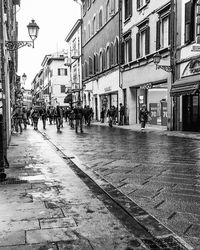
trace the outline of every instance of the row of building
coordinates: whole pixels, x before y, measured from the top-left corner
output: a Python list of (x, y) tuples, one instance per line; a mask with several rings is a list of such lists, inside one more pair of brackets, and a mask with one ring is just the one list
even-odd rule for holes
[(42, 70), (36, 76), (32, 85), (35, 101), (41, 100), (49, 105), (64, 105), (68, 104), (75, 105), (79, 100), (84, 105), (88, 105), (94, 109), (94, 119), (100, 120), (100, 111), (109, 109), (113, 105), (118, 108), (121, 102), (126, 108), (126, 124), (139, 124), (138, 116), (141, 105), (146, 104), (152, 118), (152, 125), (165, 126), (170, 130), (200, 131), (200, 0), (139, 0), (135, 1), (129, 0), (82, 0), (80, 3), (82, 16), (75, 24), (65, 39), (66, 47), (63, 52), (45, 56), (42, 66)]

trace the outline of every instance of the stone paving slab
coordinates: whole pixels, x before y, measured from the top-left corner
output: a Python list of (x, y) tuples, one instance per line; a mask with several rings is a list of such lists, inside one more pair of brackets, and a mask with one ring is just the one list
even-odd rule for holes
[(25, 231), (13, 231), (9, 232), (1, 231), (0, 234), (0, 246), (7, 246), (12, 245), (25, 244)]
[(77, 236), (73, 233), (67, 228), (52, 228), (48, 229), (44, 229), (36, 230), (26, 231), (26, 242), (29, 244), (37, 243), (50, 242), (58, 242), (63, 240), (66, 241), (73, 241), (77, 239)]

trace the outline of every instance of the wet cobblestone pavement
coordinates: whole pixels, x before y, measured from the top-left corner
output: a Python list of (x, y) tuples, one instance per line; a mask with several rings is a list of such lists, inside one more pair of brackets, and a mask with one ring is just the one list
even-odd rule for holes
[(67, 249), (71, 250), (75, 249), (80, 250), (128, 250), (135, 249), (139, 250), (148, 249), (144, 244), (140, 238), (147, 239), (152, 239), (151, 235), (135, 221), (119, 206), (109, 198), (88, 178), (79, 173), (74, 173), (72, 162), (63, 158), (48, 141), (44, 139), (40, 133), (29, 129), (21, 135), (13, 136), (8, 153), (8, 159), (10, 164), (10, 168), (6, 170), (8, 176), (6, 182), (0, 182), (0, 195), (1, 199), (0, 214), (0, 249), (5, 250), (60, 250)]
[[(66, 123), (61, 133), (57, 135), (55, 126), (48, 126), (46, 131), (42, 131), (48, 140), (49, 139), (65, 154), (73, 159), (83, 169), (89, 174), (96, 173), (102, 178), (110, 183), (153, 218), (160, 222), (167, 228), (172, 231), (196, 249), (200, 249), (200, 218), (199, 201), (200, 185), (199, 181), (200, 163), (200, 141), (189, 138), (171, 136), (153, 131), (145, 131), (145, 132), (125, 130), (117, 128), (112, 128), (97, 126), (86, 128), (83, 134), (76, 134)], [(149, 229), (156, 233), (153, 223), (149, 222)], [(144, 218), (141, 217), (141, 224)], [(160, 233), (158, 229), (157, 233)]]

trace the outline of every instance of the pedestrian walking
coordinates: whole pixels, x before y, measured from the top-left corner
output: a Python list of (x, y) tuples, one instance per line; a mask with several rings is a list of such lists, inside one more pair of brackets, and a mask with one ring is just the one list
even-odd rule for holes
[(113, 127), (113, 122), (115, 118), (116, 112), (116, 110), (114, 106), (111, 106), (110, 110), (109, 108), (107, 112), (108, 122), (110, 127)]
[(16, 132), (18, 133), (20, 131), (21, 134), (22, 132), (22, 112), (23, 114), (22, 109), (23, 108), (19, 105), (17, 105), (13, 111), (14, 127)]
[(24, 129), (27, 129), (27, 111), (25, 107), (23, 107), (22, 110), (22, 120), (24, 127)]
[(105, 115), (105, 111), (103, 107), (100, 115), (101, 123), (104, 123)]
[(33, 122), (34, 130), (38, 130), (38, 122), (40, 115), (39, 110), (38, 109), (34, 107), (33, 110), (31, 117), (32, 117)]
[(56, 122), (57, 132), (62, 132), (60, 130), (62, 123), (61, 118), (62, 120), (62, 111), (60, 106), (58, 105), (55, 110), (54, 117)]
[(78, 127), (80, 128), (80, 132), (83, 133), (83, 119), (84, 111), (82, 107), (81, 108), (81, 104), (79, 101), (74, 109), (75, 126), (75, 128), (76, 134), (78, 131)]
[(43, 128), (45, 131), (46, 127), (47, 113), (47, 112), (45, 107), (42, 107), (40, 115), (41, 115), (41, 117), (43, 125)]
[(142, 104), (142, 106), (139, 113), (139, 121), (141, 124), (141, 128), (142, 130), (145, 129), (146, 124), (148, 120), (148, 117), (149, 113), (147, 109), (145, 104)]
[(122, 104), (121, 102), (120, 104), (120, 108), (119, 112), (120, 114), (120, 118), (119, 125), (124, 125), (125, 109), (125, 108)]

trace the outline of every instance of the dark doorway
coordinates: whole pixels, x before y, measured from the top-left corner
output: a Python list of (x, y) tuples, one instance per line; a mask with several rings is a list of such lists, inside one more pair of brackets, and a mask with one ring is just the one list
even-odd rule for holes
[(191, 95), (183, 96), (183, 130), (188, 131), (200, 131), (200, 94), (194, 94), (196, 95)]

